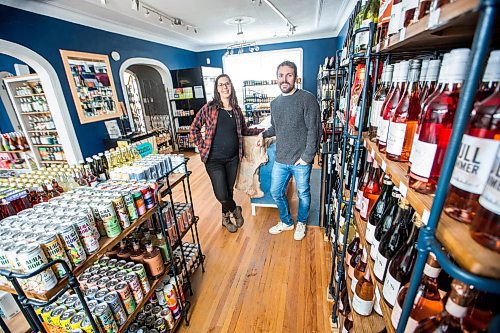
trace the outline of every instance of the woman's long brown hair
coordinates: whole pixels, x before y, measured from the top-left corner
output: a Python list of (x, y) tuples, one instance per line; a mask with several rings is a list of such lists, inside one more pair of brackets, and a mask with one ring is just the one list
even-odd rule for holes
[(232, 82), (230, 78), (227, 74), (221, 74), (216, 78), (214, 88), (214, 96), (213, 100), (209, 103), (209, 106), (214, 106), (222, 108), (223, 104), (219, 93), (217, 87), (218, 89), (218, 80), (224, 77), (228, 79), (231, 84), (231, 93), (229, 102), (231, 107), (235, 109), (240, 109), (237, 98), (233, 83)]

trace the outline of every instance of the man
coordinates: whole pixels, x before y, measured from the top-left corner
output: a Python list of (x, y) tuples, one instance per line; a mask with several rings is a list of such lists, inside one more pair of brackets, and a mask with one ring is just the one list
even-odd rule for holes
[(271, 103), (271, 127), (259, 135), (257, 146), (263, 145), (263, 138), (276, 136), (276, 159), (273, 167), (271, 181), (271, 194), (278, 207), (280, 216), (280, 222), (268, 230), (272, 234), (278, 234), (284, 231), (294, 230), (294, 222), (290, 213), (286, 193), (287, 186), (292, 176), (294, 176), (297, 187), (299, 202), (297, 225), (294, 235), (294, 240), (302, 240), (305, 236), (311, 199), (310, 190), (310, 177), (313, 161), (319, 144), (320, 134), (320, 109), (315, 97), (311, 93), (295, 87), (297, 76), (297, 68), (294, 62), (286, 61), (277, 66), (277, 76), (278, 84), (282, 94), (274, 99)]

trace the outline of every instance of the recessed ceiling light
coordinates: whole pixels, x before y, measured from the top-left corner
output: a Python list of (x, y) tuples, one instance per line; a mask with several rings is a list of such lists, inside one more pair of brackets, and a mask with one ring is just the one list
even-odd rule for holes
[(246, 25), (251, 24), (255, 22), (255, 18), (248, 16), (237, 16), (239, 17), (235, 17), (227, 19), (224, 22), (225, 24), (230, 25), (237, 26), (241, 24), (242, 25)]

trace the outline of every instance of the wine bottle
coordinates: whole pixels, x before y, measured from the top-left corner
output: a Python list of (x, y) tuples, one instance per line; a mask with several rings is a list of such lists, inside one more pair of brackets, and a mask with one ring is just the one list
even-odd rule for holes
[[(369, 111), (371, 107), (371, 101), (372, 101), (371, 97), (373, 92), (372, 89), (372, 82), (370, 75), (367, 82), (363, 81), (363, 88), (358, 99), (355, 117), (354, 126), (355, 130), (364, 132), (368, 130), (369, 126)], [(363, 117), (363, 126), (361, 129), (359, 125), (362, 107), (363, 105), (362, 92), (366, 84), (367, 88), (367, 92), (366, 96), (365, 109)]]
[(400, 288), (409, 282), (410, 278), (417, 256), (417, 240), (419, 228), (422, 223), (419, 216), (416, 212), (414, 215), (413, 224), (407, 241), (396, 253), (389, 263), (385, 277), (382, 292), (383, 296), (386, 301), (391, 307), (394, 306)]
[(479, 209), (470, 227), (470, 233), (473, 239), (480, 244), (500, 254), (500, 170), (500, 149), (498, 149), (495, 162), (488, 179), (484, 190), (479, 199)]
[(390, 119), (387, 141), (386, 156), (391, 160), (402, 162), (408, 161), (420, 113), (420, 102), (419, 98), (420, 92), (418, 80), (420, 73), (420, 69), (421, 65), (420, 60), (411, 60), (410, 65), (410, 71), (408, 79), (408, 83), (396, 108), (393, 115)]
[[(347, 244), (349, 244), (354, 238), (356, 234), (356, 229), (354, 223), (353, 216), (351, 213), (351, 216), (349, 224), (349, 229), (347, 237)], [(347, 227), (347, 223), (344, 222), (341, 227), (339, 231), (339, 238), (337, 243), (339, 252), (341, 252), (343, 247), (344, 241), (344, 237)]]
[(403, 61), (399, 63), (397, 76), (394, 78), (396, 85), (393, 92), (391, 96), (386, 98), (379, 123), (380, 130), (380, 136), (378, 142), (378, 147), (381, 152), (385, 152), (387, 141), (389, 129), (389, 124), (390, 120), (393, 116), (399, 102), (402, 94), (405, 90), (408, 76), (409, 61)]
[(426, 82), (425, 80), (428, 68), (430, 61), (429, 59), (424, 59), (423, 61), (422, 59), (422, 64), (419, 77), (419, 90), (421, 94), (423, 89), (424, 89)]
[(354, 270), (351, 282), (351, 288), (352, 292), (355, 292), (355, 289), (358, 282), (362, 277), (367, 269), (367, 254), (366, 249), (363, 249), (361, 258), (359, 262), (357, 264)]
[(430, 60), (425, 74), (424, 81), (421, 87), (419, 99), (421, 104), (421, 110), (424, 103), (428, 96), (434, 92), (436, 88), (441, 61), (438, 59)]
[(378, 122), (383, 104), (388, 94), (390, 86), (392, 80), (394, 65), (386, 65), (383, 70), (381, 81), (373, 99), (371, 106), (370, 118), (370, 122), (369, 137), (372, 142), (376, 141)]
[(466, 332), (486, 332), (489, 324), (493, 317), (493, 309), (495, 309), (497, 300), (495, 295), (484, 292), (478, 291), (471, 305), (468, 309), (467, 313), (463, 321), (463, 330)]
[(356, 253), (360, 246), (360, 238), (356, 236), (349, 244), (347, 249), (346, 256), (345, 261), (346, 259), (346, 263), (349, 263), (353, 255)]
[(466, 71), (466, 67), (470, 51), (469, 49), (456, 49), (451, 51), (451, 57), (450, 62), (454, 66), (447, 68), (449, 81), (445, 86), (442, 92), (431, 100), (425, 111), (425, 115), (420, 126), (420, 131), (418, 139), (413, 148), (415, 153), (410, 172), (409, 186), (416, 191), (425, 194), (433, 194), (435, 190), (448, 144), (451, 134), (451, 130), (458, 102), (459, 95)]
[(382, 171), (375, 159), (372, 164), (373, 166), (372, 170), (372, 174), (363, 192), (363, 195), (360, 212), (360, 216), (362, 220), (366, 221), (369, 215), (372, 208), (379, 196), (381, 192), (381, 188), (380, 183), (381, 179)]
[(452, 288), (446, 303), (445, 310), (441, 313), (434, 316), (425, 318), (419, 322), (414, 332), (416, 333), (439, 332), (463, 332), (463, 320), (467, 313), (467, 309), (472, 302), (476, 293), (474, 287), (466, 284), (456, 279), (451, 284)]
[(352, 309), (357, 313), (362, 316), (367, 316), (371, 314), (373, 308), (374, 300), (374, 285), (371, 279), (370, 270), (366, 269), (364, 274), (362, 278), (358, 282), (356, 286), (352, 303)]
[[(356, 66), (356, 71), (355, 78), (351, 92), (350, 111), (348, 116), (346, 113), (345, 117), (348, 119), (350, 127), (354, 127), (356, 117), (363, 88), (365, 81), (366, 66), (364, 64), (360, 64)], [(349, 116), (349, 118), (346, 117)]]
[[(384, 212), (380, 221), (377, 225), (375, 229), (374, 234), (372, 245), (370, 251), (370, 255), (373, 260), (375, 260), (377, 255), (379, 243), (383, 236), (387, 231), (393, 223), (393, 221), (400, 209), (399, 204), (399, 199), (402, 197), (399, 191), (395, 186), (392, 191), (391, 200), (384, 211)], [(407, 202), (405, 199), (403, 206), (407, 207)]]
[(344, 320), (343, 328), (342, 329), (342, 333), (346, 333), (353, 332), (353, 322), (352, 313), (350, 312)]
[(482, 83), (478, 90), (475, 97), (475, 101), (482, 101), (494, 93), (500, 81), (500, 50), (491, 51), (488, 61), (483, 77)]
[(381, 0), (380, 2), (378, 18), (377, 35), (378, 43), (380, 43), (387, 38), (388, 29), (391, 17), (391, 12), (392, 8), (393, 0)]
[[(441, 268), (434, 254), (429, 252), (422, 279), (417, 290), (417, 294), (413, 303), (413, 307), (404, 332), (413, 332), (418, 324), (419, 321), (438, 314), (442, 312), (444, 308), (442, 300), (438, 290), (437, 278), (441, 270)], [(391, 321), (395, 328), (397, 327), (402, 310), (402, 306), (408, 290), (408, 283), (399, 292), (391, 317)]]
[(347, 316), (350, 311), (349, 296), (347, 290), (347, 285), (345, 279), (345, 277), (342, 277), (342, 281), (341, 282), (342, 288), (339, 295), (339, 314), (344, 315), (342, 316)]
[(393, 187), (392, 181), (389, 175), (384, 175), (383, 180), (383, 185), (380, 196), (377, 199), (369, 214), (368, 222), (367, 224), (365, 236), (367, 243), (372, 244), (374, 236), (374, 232), (377, 225), (380, 221), (385, 210), (390, 200)]
[(360, 211), (362, 207), (363, 198), (363, 194), (364, 190), (371, 179), (373, 175), (374, 166), (374, 161), (370, 154), (367, 154), (366, 165), (364, 169), (365, 173), (363, 175), (362, 180), (357, 191), (356, 201), (356, 205), (355, 206), (356, 210)]
[[(378, 22), (379, 0), (368, 0), (368, 1), (363, 12), (363, 16), (360, 23), (360, 28), (367, 27), (372, 21), (376, 26)], [(367, 48), (373, 46), (368, 44), (370, 32), (368, 31), (364, 31), (357, 34), (356, 52), (361, 52), (366, 51)]]
[[(392, 225), (385, 234), (380, 241), (377, 254), (374, 265), (374, 273), (375, 277), (378, 281), (383, 282), (385, 276), (387, 264), (388, 262), (403, 245), (409, 234), (412, 220), (411, 217), (412, 210), (408, 205), (408, 210), (403, 214), (399, 215), (399, 219), (395, 220)], [(403, 197), (400, 201), (404, 201)]]
[(364, 252), (364, 250), (360, 247), (357, 251), (351, 258), (351, 259), (349, 263), (347, 274), (349, 278), (353, 279), (354, 278), (354, 274), (355, 268), (361, 260)]
[(444, 211), (453, 218), (461, 222), (468, 223), (472, 222), (479, 207), (478, 199), (485, 187), (489, 173), (495, 161), (496, 153), (500, 146), (500, 87), (497, 86), (495, 93), (481, 102), (476, 103), (471, 115), (468, 127), (462, 139), (461, 145), (450, 182), (451, 185), (447, 199), (444, 206)]

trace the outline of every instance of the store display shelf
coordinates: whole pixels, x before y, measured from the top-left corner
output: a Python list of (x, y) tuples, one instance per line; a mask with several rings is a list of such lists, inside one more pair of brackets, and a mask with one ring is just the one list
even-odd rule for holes
[(29, 115), (27, 116), (34, 115), (51, 114), (51, 112), (50, 111), (38, 111), (34, 112), (22, 112), (19, 114), (24, 115)]
[(172, 245), (172, 249), (174, 250), (181, 244), (182, 240), (187, 233), (191, 230), (193, 225), (199, 221), (199, 217), (197, 216), (195, 216), (192, 220), (188, 227), (181, 233), (181, 237), (179, 237), (177, 241)]
[(458, 0), (445, 5), (439, 9), (433, 11), (428, 15), (377, 45), (372, 49), (376, 52), (428, 50), (459, 47), (461, 46), (470, 47), (471, 43), (478, 20), (478, 11), (481, 0)]
[(380, 298), (380, 305), (383, 315), (383, 319), (385, 323), (387, 332), (390, 333), (394, 333), (395, 331), (392, 325), (391, 318), (392, 310), (383, 297), (382, 288), (383, 290), (383, 284), (376, 280), (374, 273), (374, 264), (369, 254), (370, 252), (370, 244), (367, 243), (365, 237), (366, 230), (366, 226), (367, 222), (363, 221), (360, 216), (359, 212), (355, 210), (354, 219), (356, 226), (357, 231), (362, 245), (366, 250), (368, 254), (367, 265), (370, 270), (371, 277), (379, 292)]
[(177, 130), (176, 132), (180, 134), (189, 134), (189, 130), (187, 130), (177, 129)]
[(46, 94), (44, 93), (35, 93), (37, 94), (21, 95), (14, 95), (15, 98), (26, 98), (30, 97), (43, 96)]
[(45, 164), (64, 164), (69, 163), (65, 160), (49, 160), (51, 161), (47, 160), (48, 161), (44, 160), (41, 160), (40, 163)]
[[(442, 213), (437, 227), (436, 234), (437, 238), (457, 263), (463, 268), (474, 274), (492, 278), (500, 278), (500, 254), (486, 248), (482, 246), (471, 238), (468, 226), (453, 219), (444, 213)], [(421, 194), (409, 188), (407, 175), (408, 163), (391, 161), (383, 154), (378, 149), (377, 145), (365, 137), (364, 144), (368, 151), (377, 161), (382, 168), (391, 178), (395, 184), (407, 198), (411, 205), (420, 215), (425, 225), (426, 224), (433, 202), (433, 196), (429, 195)]]
[(33, 144), (34, 147), (62, 147), (62, 145), (60, 144)]
[[(116, 237), (111, 239), (103, 236), (99, 242), (100, 246), (97, 252), (87, 257), (87, 260), (81, 265), (73, 270), (73, 274), (77, 276), (91, 266), (101, 257), (139, 226), (148, 219), (157, 211), (157, 205), (149, 210), (142, 216), (133, 223), (125, 230)], [(37, 294), (29, 292), (26, 292), (27, 297), (39, 300), (46, 301), (50, 300), (55, 295), (66, 286), (67, 278), (64, 278), (59, 281), (56, 287), (45, 293), (41, 294)], [(4, 286), (0, 286), (0, 290), (8, 292), (12, 294), (17, 294), (14, 290)]]
[[(354, 331), (358, 333), (366, 333), (379, 332), (383, 331), (385, 327), (384, 320), (373, 310), (371, 314), (367, 316), (362, 316), (355, 312), (352, 308), (352, 303), (354, 295), (351, 289), (351, 281), (350, 277), (346, 274), (346, 287), (348, 292), (349, 300), (351, 304), (351, 312), (353, 316)], [(344, 264), (345, 272), (347, 272), (347, 266), (348, 265)]]
[(1, 171), (12, 171), (27, 172), (32, 170), (30, 169), (21, 169), (5, 168), (0, 168)]
[(0, 151), (0, 153), (26, 153), (31, 151), (29, 150), (11, 150), (7, 151)]
[(46, 133), (48, 132), (53, 133), (57, 133), (57, 130), (55, 129), (50, 129), (46, 130), (29, 130), (26, 132), (31, 133)]

